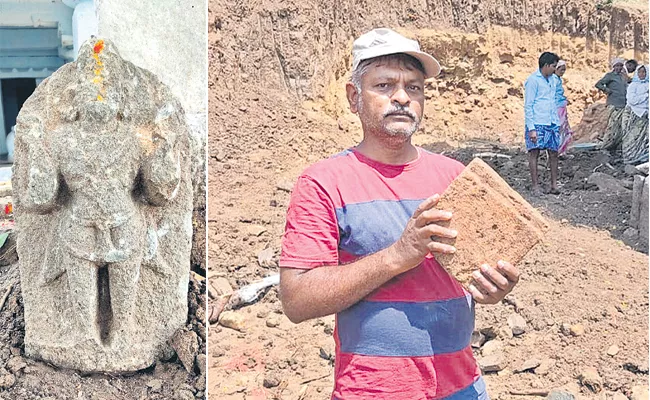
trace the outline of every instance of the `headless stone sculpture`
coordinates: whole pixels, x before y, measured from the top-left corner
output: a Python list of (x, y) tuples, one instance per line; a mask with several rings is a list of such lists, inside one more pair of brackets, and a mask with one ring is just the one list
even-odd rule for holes
[(25, 300), (26, 354), (66, 367), (87, 371), (129, 371), (147, 367), (169, 350), (167, 341), (186, 321), (191, 235), (192, 192), (190, 179), (188, 133), (182, 108), (166, 87), (151, 74), (122, 59), (112, 43), (93, 39), (83, 45), (76, 63), (66, 65), (41, 84), (25, 104), (18, 118), (13, 182), (21, 275)]

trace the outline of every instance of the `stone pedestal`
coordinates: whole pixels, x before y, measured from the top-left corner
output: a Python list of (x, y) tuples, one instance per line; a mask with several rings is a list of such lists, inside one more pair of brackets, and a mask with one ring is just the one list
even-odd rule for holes
[(146, 368), (170, 350), (166, 343), (187, 320), (187, 300), (192, 232), (192, 192), (189, 133), (183, 109), (170, 90), (151, 73), (123, 60), (112, 42), (92, 39), (82, 45), (76, 62), (65, 65), (42, 83), (24, 105), (18, 117), (13, 182), (21, 277), (25, 307), (25, 350), (27, 355), (49, 361), (56, 365), (88, 372), (123, 372)]

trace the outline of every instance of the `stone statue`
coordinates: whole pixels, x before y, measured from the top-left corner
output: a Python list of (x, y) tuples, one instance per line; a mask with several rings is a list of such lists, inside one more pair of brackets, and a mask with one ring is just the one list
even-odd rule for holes
[(17, 120), (13, 185), (21, 276), (24, 294), (26, 327), (25, 347), (27, 354), (66, 367), (87, 371), (131, 371), (147, 367), (169, 350), (167, 341), (186, 321), (192, 226), (192, 194), (188, 130), (182, 107), (169, 90), (152, 74), (122, 59), (111, 42), (93, 38), (83, 45), (76, 62), (65, 65), (42, 83), (24, 105)]

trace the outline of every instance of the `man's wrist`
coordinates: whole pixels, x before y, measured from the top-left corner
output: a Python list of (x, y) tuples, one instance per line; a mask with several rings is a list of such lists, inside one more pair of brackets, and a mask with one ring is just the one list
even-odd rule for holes
[(412, 268), (404, 258), (401, 254), (402, 252), (397, 248), (397, 244), (394, 244), (381, 251), (382, 262), (389, 270), (393, 275), (398, 275), (402, 273), (407, 271)]

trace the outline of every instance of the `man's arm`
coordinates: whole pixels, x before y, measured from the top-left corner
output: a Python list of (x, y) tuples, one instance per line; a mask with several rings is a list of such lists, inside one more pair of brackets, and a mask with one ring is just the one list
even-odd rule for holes
[(435, 195), (421, 203), (409, 221), (401, 237), (397, 242), (385, 249), (349, 264), (338, 266), (324, 266), (308, 270), (289, 268), (281, 268), (280, 295), (285, 314), (292, 322), (297, 323), (310, 319), (337, 313), (346, 309), (358, 302), (392, 278), (413, 268), (420, 264), (429, 252), (448, 253), (454, 252), (455, 248), (432, 240), (432, 236), (451, 238), (456, 237), (456, 232), (435, 223), (451, 219), (451, 213), (434, 208), (439, 199), (439, 195)]
[(537, 95), (537, 83), (535, 79), (530, 78), (526, 81), (525, 86), (524, 96), (525, 102), (524, 106), (525, 116), (525, 124), (526, 128), (530, 131), (535, 131), (534, 120), (534, 116), (533, 107), (536, 95)]
[(606, 74), (605, 76), (598, 81), (595, 85), (596, 88), (605, 93), (609, 95), (610, 91), (607, 87), (608, 83), (609, 85), (610, 79), (609, 74)]

